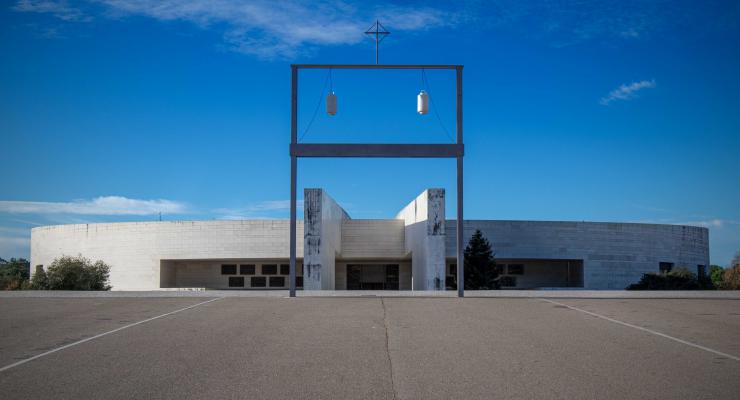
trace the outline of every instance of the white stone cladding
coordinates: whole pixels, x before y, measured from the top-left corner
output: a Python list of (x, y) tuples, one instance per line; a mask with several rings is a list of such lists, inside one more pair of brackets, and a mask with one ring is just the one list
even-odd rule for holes
[[(686, 267), (695, 274), (699, 265), (709, 266), (708, 228), (675, 225), (624, 223), (537, 221), (512, 221), (466, 220), (464, 226), (464, 243), (468, 242), (475, 230), (479, 229), (491, 243), (496, 257), (503, 259), (562, 259), (583, 260), (583, 271), (584, 289), (624, 289), (627, 285), (637, 282), (644, 273), (659, 272), (659, 262), (671, 262), (676, 267)], [(456, 220), (447, 220), (446, 254), (448, 259), (454, 259), (456, 251), (455, 240)]]
[[(220, 275), (220, 263), (287, 263), (289, 255), (289, 224), (287, 220), (128, 222), (45, 226), (31, 229), (31, 273), (37, 264), (46, 266), (61, 255), (79, 255), (111, 264), (111, 283), (114, 290), (149, 290), (195, 284), (202, 278), (202, 287), (221, 288), (228, 286), (228, 276)], [(305, 192), (305, 221), (312, 223), (312, 229), (304, 235), (304, 220), (297, 221), (297, 255), (312, 263), (313, 281), (304, 274), (304, 289), (332, 289), (345, 287), (347, 263), (391, 263), (400, 265), (400, 284), (402, 289), (433, 290), (444, 283), (446, 262), (455, 263), (455, 220), (444, 220), (444, 191), (436, 188), (425, 191), (399, 213), (396, 220), (353, 220), (321, 189), (312, 189)], [(528, 260), (533, 264), (550, 265), (545, 260), (583, 260), (583, 286), (588, 289), (620, 289), (639, 280), (644, 272), (658, 272), (661, 261), (696, 272), (697, 265), (709, 265), (708, 229), (701, 227), (626, 223), (523, 221), (466, 220), (464, 228), (464, 244), (476, 229), (481, 229), (492, 245), (497, 258), (507, 260)], [(176, 275), (163, 266), (182, 268)], [(525, 284), (535, 277), (521, 277), (521, 283)], [(312, 253), (309, 244), (317, 246)]]
[(350, 217), (323, 189), (304, 189), (304, 219), (305, 223), (304, 240), (304, 290), (335, 289), (335, 260), (342, 248), (342, 223)]
[(396, 219), (374, 220), (360, 220), (351, 219), (343, 221), (342, 227), (342, 242), (341, 257), (347, 259), (396, 259), (409, 258), (410, 256), (405, 247), (405, 225), (403, 220)]
[(412, 277), (414, 290), (445, 290), (445, 279), (446, 275), (445, 266), (445, 194), (444, 189), (428, 189), (423, 192), (397, 214), (396, 218), (404, 221), (405, 227), (405, 243), (406, 251), (412, 254)]
[[(31, 248), (31, 266), (42, 265), (47, 266), (56, 258), (63, 255), (80, 255), (95, 260), (101, 260), (111, 265), (110, 279), (114, 290), (152, 290), (160, 288), (160, 260), (246, 259), (284, 259), (288, 257), (289, 239), (289, 220), (247, 220), (241, 221), (176, 221), (108, 223), (43, 226), (32, 229)], [(298, 221), (297, 238), (303, 237), (303, 221)], [(303, 253), (303, 241), (298, 239), (298, 255)]]

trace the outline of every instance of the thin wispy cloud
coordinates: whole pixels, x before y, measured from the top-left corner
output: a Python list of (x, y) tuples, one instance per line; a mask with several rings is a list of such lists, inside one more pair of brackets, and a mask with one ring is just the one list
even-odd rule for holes
[(715, 218), (713, 219), (684, 221), (678, 222), (675, 224), (682, 225), (699, 226), (703, 227), (712, 228), (721, 228), (731, 226), (740, 226), (740, 221), (731, 220)]
[(649, 81), (645, 80), (620, 85), (617, 89), (612, 90), (608, 95), (600, 99), (599, 103), (606, 106), (615, 101), (622, 100), (630, 100), (637, 97), (637, 92), (645, 89), (657, 87), (654, 79)]
[(64, 21), (77, 22), (89, 22), (92, 18), (88, 15), (78, 8), (69, 5), (67, 1), (39, 0), (19, 0), (12, 9), (16, 11), (25, 12), (41, 13), (50, 14)]
[[(372, 6), (362, 3), (352, 4), (337, 0), (327, 0), (310, 2), (293, 0), (287, 1), (276, 1), (260, 0), (246, 2), (233, 0), (193, 0), (189, 1), (169, 0), (156, 1), (142, 0), (92, 0), (87, 2), (90, 13), (97, 12), (96, 16), (124, 21), (128, 16), (144, 16), (160, 21), (177, 21), (190, 23), (202, 29), (221, 32), (225, 49), (266, 59), (279, 58), (293, 58), (318, 46), (352, 45), (368, 40), (362, 32), (378, 17), (397, 32), (423, 31), (456, 24), (460, 19), (457, 12), (429, 7), (411, 7), (391, 4)], [(22, 0), (13, 8), (17, 11), (48, 13), (67, 21), (80, 20), (86, 15), (81, 11), (68, 6), (65, 1), (44, 1)]]
[[(265, 201), (236, 208), (219, 208), (212, 210), (213, 214), (217, 215), (217, 219), (231, 220), (254, 219), (262, 219), (279, 217), (283, 217), (290, 209), (290, 200), (273, 200), (271, 201)], [(303, 200), (297, 200), (297, 209), (303, 209)]]
[(68, 202), (46, 202), (24, 201), (0, 201), (0, 213), (21, 214), (68, 214), (91, 215), (152, 215), (160, 213), (173, 214), (182, 214), (188, 212), (185, 203), (163, 199), (148, 200), (134, 199), (118, 196), (103, 196), (87, 200), (76, 200)]

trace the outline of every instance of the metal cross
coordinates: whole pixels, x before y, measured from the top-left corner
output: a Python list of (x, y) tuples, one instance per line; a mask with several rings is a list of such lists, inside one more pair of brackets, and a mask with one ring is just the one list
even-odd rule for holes
[(379, 44), (386, 36), (390, 34), (382, 24), (377, 20), (365, 33), (367, 35), (374, 35), (375, 45), (375, 58), (376, 64), (379, 64), (379, 60), (378, 55)]

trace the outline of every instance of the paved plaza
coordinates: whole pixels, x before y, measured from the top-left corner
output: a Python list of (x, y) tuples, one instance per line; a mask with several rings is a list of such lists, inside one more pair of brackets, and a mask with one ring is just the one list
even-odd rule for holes
[(665, 295), (660, 293), (596, 292), (498, 292), (491, 298), (472, 292), (465, 299), (444, 296), (386, 297), (383, 292), (318, 297), (305, 292), (300, 298), (286, 298), (283, 291), (244, 296), (239, 292), (181, 292), (81, 294), (27, 293), (0, 295), (0, 384), (5, 399), (80, 398), (128, 399), (133, 398), (327, 398), (352, 399), (515, 398), (663, 398), (667, 399), (736, 398), (740, 392), (740, 300), (735, 294), (698, 293)]

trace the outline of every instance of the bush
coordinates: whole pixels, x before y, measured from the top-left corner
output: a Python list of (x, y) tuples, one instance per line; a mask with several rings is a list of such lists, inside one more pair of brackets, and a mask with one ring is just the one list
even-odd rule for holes
[(690, 271), (686, 268), (681, 267), (664, 274), (648, 273), (644, 274), (638, 283), (629, 285), (625, 290), (692, 290), (703, 289), (699, 283), (695, 274)]
[(722, 277), (722, 281), (720, 287), (721, 289), (730, 290), (740, 290), (740, 264), (733, 267), (725, 269)]
[(709, 275), (712, 283), (717, 289), (722, 287), (723, 276), (724, 270), (721, 266), (717, 265), (711, 265), (709, 269)]
[(22, 288), (27, 283), (29, 276), (30, 262), (22, 258), (18, 259), (12, 258), (8, 262), (0, 258), (0, 290), (17, 290)]
[(30, 283), (30, 289), (37, 290), (49, 290), (49, 285), (47, 273), (43, 269), (39, 269), (33, 276)]
[(32, 287), (37, 289), (60, 290), (110, 290), (109, 279), (110, 266), (101, 261), (97, 261), (93, 263), (89, 260), (81, 256), (74, 257), (68, 256), (64, 256), (55, 259), (46, 271), (40, 271), (35, 274), (32, 281)]

